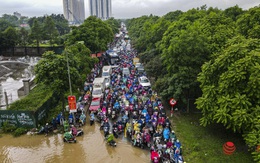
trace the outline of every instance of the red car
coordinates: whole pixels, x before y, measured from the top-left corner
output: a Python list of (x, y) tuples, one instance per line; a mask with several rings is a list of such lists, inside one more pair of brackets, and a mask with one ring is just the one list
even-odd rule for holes
[(101, 108), (101, 99), (99, 98), (93, 98), (91, 103), (89, 107), (89, 112), (94, 111), (92, 112), (97, 113), (98, 109)]

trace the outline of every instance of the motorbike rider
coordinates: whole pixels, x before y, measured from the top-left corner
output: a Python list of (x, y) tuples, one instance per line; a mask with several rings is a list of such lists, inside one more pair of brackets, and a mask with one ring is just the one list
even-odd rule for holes
[(176, 138), (176, 136), (174, 130), (172, 130), (170, 134), (170, 138), (171, 140), (175, 140)]
[(173, 143), (169, 140), (166, 144), (166, 148), (172, 148), (173, 147)]
[(73, 124), (73, 114), (71, 112), (69, 116), (68, 115), (68, 120), (69, 124)]
[(112, 127), (115, 128), (119, 127), (118, 126), (118, 125), (115, 121)]
[(170, 131), (168, 127), (165, 127), (163, 131), (163, 136), (165, 141), (167, 141), (169, 139)]
[[(84, 125), (86, 121), (86, 115), (82, 112), (79, 118), (83, 123)], [(90, 115), (91, 117), (91, 114)]]
[(65, 132), (64, 134), (64, 138), (67, 140), (69, 140), (74, 138), (72, 134), (70, 133), (72, 132)]
[(107, 143), (111, 143), (109, 142), (114, 141), (114, 136), (112, 132), (109, 132), (109, 135), (106, 137)]
[(45, 136), (47, 136), (49, 132), (48, 123), (46, 123), (46, 125), (44, 127)]
[(140, 143), (142, 140), (142, 136), (141, 131), (140, 133), (139, 131), (135, 133), (134, 138), (134, 144), (135, 146), (138, 139)]
[(75, 126), (73, 125), (71, 125), (71, 131), (73, 136), (75, 137), (77, 134), (77, 130)]

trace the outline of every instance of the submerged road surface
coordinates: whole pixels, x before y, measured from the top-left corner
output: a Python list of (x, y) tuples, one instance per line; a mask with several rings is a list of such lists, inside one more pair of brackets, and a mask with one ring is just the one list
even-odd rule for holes
[(62, 138), (63, 134), (51, 135), (46, 137), (43, 135), (24, 135), (20, 137), (16, 138), (10, 135), (3, 135), (0, 139), (0, 158), (1, 162), (6, 163), (146, 163), (150, 162), (150, 156), (149, 151), (137, 147), (133, 147), (129, 141), (122, 135), (117, 139), (115, 139), (117, 143), (117, 147), (112, 147), (107, 144), (104, 140), (103, 131), (99, 131), (100, 124), (96, 122), (93, 126), (89, 126), (89, 119), (87, 119), (87, 125), (83, 126), (84, 134), (83, 136), (77, 137), (77, 143), (64, 143)]

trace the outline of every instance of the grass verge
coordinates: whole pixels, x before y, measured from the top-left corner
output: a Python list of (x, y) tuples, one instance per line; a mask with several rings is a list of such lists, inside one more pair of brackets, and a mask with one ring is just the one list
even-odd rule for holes
[[(202, 114), (182, 114), (180, 115), (176, 115), (171, 118), (173, 122), (173, 128), (178, 138), (182, 144), (183, 148), (183, 157), (187, 163), (252, 163), (254, 162), (252, 157), (246, 146), (241, 134), (236, 133), (236, 134), (231, 131), (225, 129), (222, 125), (218, 124), (213, 124), (207, 127), (203, 127), (199, 125), (199, 119)], [(236, 151), (231, 155), (227, 155), (223, 153), (223, 144), (229, 141), (234, 143), (236, 147)]]

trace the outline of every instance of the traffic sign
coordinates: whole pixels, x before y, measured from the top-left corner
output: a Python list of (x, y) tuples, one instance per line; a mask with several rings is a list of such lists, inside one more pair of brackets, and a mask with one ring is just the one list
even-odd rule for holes
[(71, 95), (72, 96), (68, 96), (68, 103), (70, 111), (71, 112), (76, 112), (77, 111), (76, 98), (75, 96)]
[(173, 98), (172, 97), (169, 101), (169, 103), (172, 107), (173, 106), (177, 104), (177, 101)]

